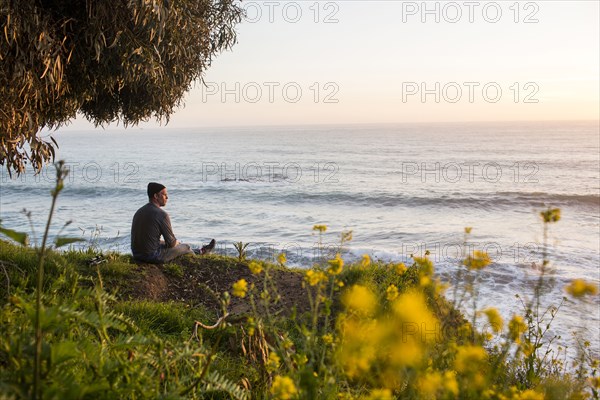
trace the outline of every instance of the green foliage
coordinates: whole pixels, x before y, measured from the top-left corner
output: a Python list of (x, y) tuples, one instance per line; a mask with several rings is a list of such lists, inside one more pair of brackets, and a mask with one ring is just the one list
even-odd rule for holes
[(235, 249), (238, 253), (238, 260), (240, 261), (244, 261), (246, 257), (246, 249), (250, 243), (244, 243), (240, 241), (233, 244)]
[(143, 332), (160, 336), (161, 337), (170, 337), (182, 339), (186, 339), (190, 337), (195, 321), (213, 319), (212, 315), (202, 308), (191, 309), (184, 304), (171, 302), (165, 303), (146, 301), (123, 301), (113, 304), (113, 310), (122, 313), (135, 322), (135, 325)]
[(83, 239), (79, 238), (72, 238), (68, 237), (58, 236), (57, 238), (56, 236), (54, 243), (54, 247), (57, 248), (70, 244), (84, 241)]
[(234, 26), (241, 21), (243, 11), (235, 0), (150, 0), (136, 0), (121, 2), (105, 0), (53, 0), (49, 1), (3, 0), (0, 5), (0, 19), (3, 30), (0, 39), (0, 93), (4, 106), (0, 119), (0, 165), (5, 165), (9, 171), (23, 172), (28, 161), (37, 172), (45, 163), (54, 158), (56, 143), (52, 137), (48, 140), (37, 134), (42, 127), (56, 128), (66, 123), (79, 113), (98, 125), (121, 120), (125, 126), (154, 118), (167, 120), (195, 80), (202, 77), (215, 55), (233, 45), (236, 40)]
[[(1, 233), (18, 243), (26, 247), (29, 243), (29, 239), (27, 234), (25, 233), (19, 232), (9, 229), (5, 228), (0, 225), (0, 233)], [(0, 219), (0, 223), (1, 225), (1, 221)]]
[(173, 263), (168, 263), (163, 266), (164, 270), (169, 274), (176, 277), (182, 277), (183, 275), (183, 270), (181, 266), (177, 264)]
[[(74, 399), (83, 397), (109, 399), (132, 398), (180, 398), (183, 391), (190, 389), (188, 398), (198, 398), (217, 389), (226, 393), (230, 390), (233, 398), (244, 398), (244, 391), (226, 378), (209, 374), (197, 384), (198, 371), (209, 364), (209, 350), (199, 345), (180, 340), (182, 324), (177, 322), (176, 307), (146, 304), (141, 306), (122, 304), (120, 308), (125, 308), (143, 322), (140, 309), (145, 309), (147, 313), (163, 309), (153, 320), (152, 328), (157, 332), (142, 334), (136, 324), (118, 308), (110, 307), (116, 300), (101, 289), (98, 283), (93, 289), (76, 289), (71, 296), (45, 295), (41, 326), (46, 337), (41, 356), (41, 375), (43, 380), (40, 387), (41, 397), (48, 398)], [(0, 345), (0, 392), (5, 396), (20, 398), (31, 398), (34, 344), (31, 340), (34, 333), (35, 300), (33, 296), (21, 293), (12, 297), (0, 314), (0, 335), (5, 338)], [(155, 333), (173, 333), (173, 340), (159, 338)], [(155, 323), (163, 317), (161, 324)]]
[[(413, 256), (413, 264), (372, 262), (369, 257), (347, 266), (339, 255), (303, 272), (303, 292), (310, 309), (304, 313), (280, 308), (287, 293), (276, 277), (298, 273), (285, 268), (281, 259), (278, 264), (256, 261), (240, 263), (235, 257), (216, 256), (197, 258), (202, 268), (245, 274), (232, 287), (235, 304), (228, 293), (215, 294), (223, 309), (216, 325), (204, 326), (201, 321), (214, 321), (216, 316), (203, 308), (183, 303), (140, 300), (120, 300), (106, 292), (102, 283), (112, 280), (129, 285), (140, 272), (127, 256), (110, 253), (100, 255), (107, 262), (91, 266), (87, 264), (93, 253), (72, 250), (62, 253), (46, 251), (46, 265), (39, 319), (43, 338), (40, 356), (39, 398), (174, 398), (231, 399), (261, 398), (286, 399), (479, 399), (531, 399), (598, 398), (598, 362), (587, 341), (580, 340), (575, 366), (571, 370), (557, 357), (546, 352), (554, 337), (546, 337), (558, 308), (539, 308), (535, 297), (524, 302), (524, 313), (505, 324), (495, 309), (477, 310), (478, 276), (489, 265), (489, 257), (476, 250), (457, 266), (469, 288), (456, 288), (456, 303), (473, 305), (468, 321), (443, 296), (444, 286), (435, 276), (433, 263), (426, 257)], [(35, 398), (32, 387), (35, 349), (36, 293), (33, 289), (39, 253), (29, 248), (0, 241), (0, 259), (11, 280), (0, 314), (0, 397)], [(597, 294), (597, 289), (584, 282), (574, 282), (567, 292), (575, 298)], [(488, 319), (490, 331), (476, 332), (473, 315)], [(228, 309), (246, 302), (250, 313), (231, 316)], [(183, 265), (172, 263), (163, 268), (175, 277)], [(542, 278), (551, 271), (549, 262), (544, 258)]]

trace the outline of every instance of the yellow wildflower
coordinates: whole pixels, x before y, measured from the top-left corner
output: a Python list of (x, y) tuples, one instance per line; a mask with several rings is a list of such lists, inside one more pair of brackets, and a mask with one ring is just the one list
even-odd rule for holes
[(588, 383), (590, 386), (591, 387), (596, 390), (600, 389), (600, 377), (589, 377), (588, 379)]
[(472, 227), (465, 227), (464, 230), (466, 234), (470, 234), (472, 230)]
[(337, 275), (341, 273), (343, 268), (344, 262), (339, 253), (337, 253), (335, 258), (333, 260), (329, 260), (328, 262), (329, 266), (327, 270), (328, 273), (332, 275)]
[(511, 320), (508, 325), (509, 333), (509, 338), (516, 343), (520, 343), (521, 339), (521, 335), (526, 331), (528, 327), (524, 322), (522, 316), (515, 315)]
[(347, 231), (343, 231), (341, 234), (341, 242), (344, 243), (351, 241), (353, 238), (353, 231), (351, 230)]
[(471, 270), (481, 270), (492, 262), (489, 256), (486, 252), (475, 250), (472, 255), (469, 255), (462, 263)]
[(284, 265), (287, 261), (285, 253), (280, 253), (277, 259), (280, 264)]
[(321, 271), (312, 270), (308, 270), (305, 274), (305, 279), (309, 284), (311, 286), (315, 286), (321, 282), (326, 280), (327, 278), (325, 274)]
[(407, 268), (405, 264), (401, 262), (400, 263), (394, 264), (394, 266), (396, 273), (400, 275), (404, 274), (407, 270)]
[(287, 400), (291, 399), (296, 395), (298, 391), (292, 379), (286, 376), (276, 376), (273, 381), (271, 389), (271, 393), (275, 399), (282, 400)]
[(394, 284), (391, 284), (386, 290), (386, 297), (388, 301), (392, 301), (396, 299), (397, 298), (399, 294), (398, 289)]
[[(413, 257), (414, 260), (416, 264), (420, 271), (421, 275), (425, 275), (429, 276), (433, 275), (434, 269), (434, 267), (432, 261), (426, 256), (424, 257)], [(428, 254), (428, 251), (425, 253)]]
[(293, 343), (292, 340), (287, 337), (283, 338), (281, 344), (284, 349), (289, 349), (293, 347)]
[(352, 312), (361, 315), (370, 315), (375, 309), (377, 303), (376, 298), (372, 291), (365, 287), (360, 285), (354, 285), (344, 293), (342, 300), (347, 309)]
[(342, 335), (341, 345), (338, 349), (335, 359), (343, 369), (346, 375), (352, 378), (363, 376), (369, 372), (372, 363), (377, 359), (377, 349), (380, 338), (384, 334), (384, 330), (380, 323), (376, 320), (364, 320), (353, 318), (343, 318), (339, 328)]
[(292, 357), (295, 363), (300, 367), (304, 365), (308, 362), (308, 360), (307, 355), (295, 353), (297, 354), (293, 354)]
[(460, 346), (458, 349), (455, 360), (455, 368), (457, 372), (466, 373), (475, 373), (480, 371), (483, 363), (487, 357), (487, 353), (483, 347), (477, 346), (468, 345), (466, 346)]
[(431, 372), (433, 373), (428, 373), (420, 378), (418, 382), (419, 392), (426, 398), (436, 398), (436, 394), (441, 387), (443, 383), (441, 374), (438, 372)]
[(527, 357), (531, 356), (534, 352), (535, 348), (533, 344), (528, 340), (527, 340), (523, 343), (521, 343), (520, 348), (520, 349), (526, 357)]
[(535, 391), (530, 389), (529, 389), (520, 393), (513, 397), (516, 400), (544, 400), (545, 398), (544, 394)]
[(322, 336), (322, 339), (325, 344), (329, 345), (333, 343), (333, 338), (332, 334), (326, 334)]
[(492, 329), (495, 333), (499, 333), (502, 330), (504, 322), (497, 309), (493, 308), (489, 308), (483, 311), (483, 312), (487, 317), (489, 322)]
[(250, 263), (248, 266), (251, 272), (251, 273), (256, 275), (261, 273), (263, 269), (262, 265), (256, 262), (250, 262)]
[(565, 290), (572, 296), (576, 298), (582, 297), (586, 295), (596, 295), (598, 292), (598, 288), (596, 285), (589, 283), (582, 279), (575, 279), (569, 285), (565, 287)]
[(393, 304), (393, 309), (402, 330), (407, 331), (408, 336), (417, 336), (416, 339), (421, 342), (439, 339), (439, 323), (428, 307), (424, 295), (417, 291), (411, 291), (401, 295)]
[(256, 323), (253, 317), (248, 317), (247, 320), (248, 327), (247, 327), (249, 336), (253, 336), (254, 335), (256, 327)]
[(391, 349), (389, 354), (390, 360), (395, 367), (418, 366), (423, 361), (424, 351), (420, 337), (414, 337), (410, 327), (404, 330), (399, 332), (400, 338)]
[(444, 386), (445, 390), (455, 396), (458, 396), (459, 391), (459, 387), (456, 378), (456, 374), (452, 371), (446, 371), (444, 374)]
[(368, 254), (364, 254), (362, 257), (361, 266), (362, 268), (366, 268), (370, 266), (371, 262), (371, 260)]
[(421, 287), (427, 287), (431, 285), (432, 283), (432, 281), (430, 277), (428, 276), (422, 276), (420, 277), (420, 281), (419, 283)]
[(248, 288), (248, 285), (246, 280), (245, 279), (241, 279), (232, 285), (232, 295), (242, 298), (246, 296)]
[(280, 359), (278, 355), (274, 352), (270, 352), (266, 365), (266, 367), (267, 371), (272, 372), (278, 369), (280, 365)]
[(367, 397), (363, 397), (360, 399), (369, 400), (391, 400), (393, 399), (391, 391), (388, 389), (375, 389), (371, 391), (371, 392)]
[(313, 228), (313, 230), (318, 231), (321, 233), (325, 232), (327, 230), (327, 226), (325, 225), (314, 225)]
[(545, 223), (553, 223), (559, 221), (561, 216), (559, 208), (551, 209), (549, 208), (545, 211), (540, 212), (540, 214), (542, 218)]

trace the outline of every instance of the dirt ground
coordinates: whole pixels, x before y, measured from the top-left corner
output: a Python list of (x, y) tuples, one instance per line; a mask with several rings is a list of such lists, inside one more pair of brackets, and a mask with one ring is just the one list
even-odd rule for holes
[[(220, 309), (219, 302), (206, 286), (218, 295), (226, 291), (231, 292), (232, 284), (241, 279), (245, 279), (250, 287), (253, 282), (262, 292), (264, 272), (257, 276), (252, 274), (249, 270), (246, 262), (239, 262), (231, 258), (216, 256), (184, 256), (167, 265), (137, 264), (130, 281), (119, 283), (118, 293), (124, 298), (183, 302), (192, 306), (202, 305), (211, 310), (219, 313)], [(306, 289), (302, 286), (303, 276), (299, 271), (276, 268), (272, 268), (268, 271), (280, 297), (274, 311), (288, 313), (295, 307), (299, 314), (309, 309)], [(233, 315), (240, 315), (250, 311), (250, 305), (247, 298), (239, 298), (232, 296), (229, 311)]]

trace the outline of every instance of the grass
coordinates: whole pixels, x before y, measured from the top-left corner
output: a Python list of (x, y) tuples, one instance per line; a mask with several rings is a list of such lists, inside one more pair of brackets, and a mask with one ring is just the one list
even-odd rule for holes
[[(576, 374), (556, 365), (527, 374), (527, 366), (531, 361), (531, 326), (503, 322), (503, 328), (494, 334), (494, 348), (485, 333), (476, 332), (466, 318), (444, 299), (442, 284), (436, 280), (430, 260), (416, 257), (412, 266), (398, 263), (373, 263), (367, 258), (349, 267), (339, 258), (311, 268), (311, 272), (287, 269), (284, 257), (277, 264), (215, 255), (207, 257), (185, 257), (161, 267), (138, 265), (128, 255), (72, 250), (47, 252), (43, 302), (42, 397), (165, 398), (392, 399), (453, 399), (598, 398), (598, 362), (583, 351)], [(34, 300), (38, 254), (34, 249), (0, 241), (0, 306), (0, 395), (19, 398), (31, 398), (31, 365)], [(193, 337), (197, 321), (211, 326), (223, 313), (245, 303), (244, 311), (212, 329), (198, 329), (198, 337)], [(295, 303), (306, 306), (294, 312), (285, 301), (292, 294), (283, 285), (303, 279), (304, 290), (293, 294)], [(170, 300), (156, 300), (138, 288), (155, 280)], [(195, 285), (218, 278), (222, 279), (214, 299)], [(232, 282), (246, 281), (232, 297)], [(180, 301), (178, 290), (193, 291)], [(103, 262), (89, 265), (95, 259)]]

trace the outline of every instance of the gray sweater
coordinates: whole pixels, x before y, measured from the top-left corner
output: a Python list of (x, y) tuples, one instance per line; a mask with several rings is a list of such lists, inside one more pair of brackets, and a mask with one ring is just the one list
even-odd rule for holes
[(170, 220), (168, 213), (152, 203), (148, 203), (136, 211), (133, 218), (131, 232), (131, 248), (134, 258), (146, 261), (151, 261), (159, 256), (161, 248), (160, 238), (162, 235), (167, 249), (172, 247), (176, 244), (176, 239), (173, 233)]

